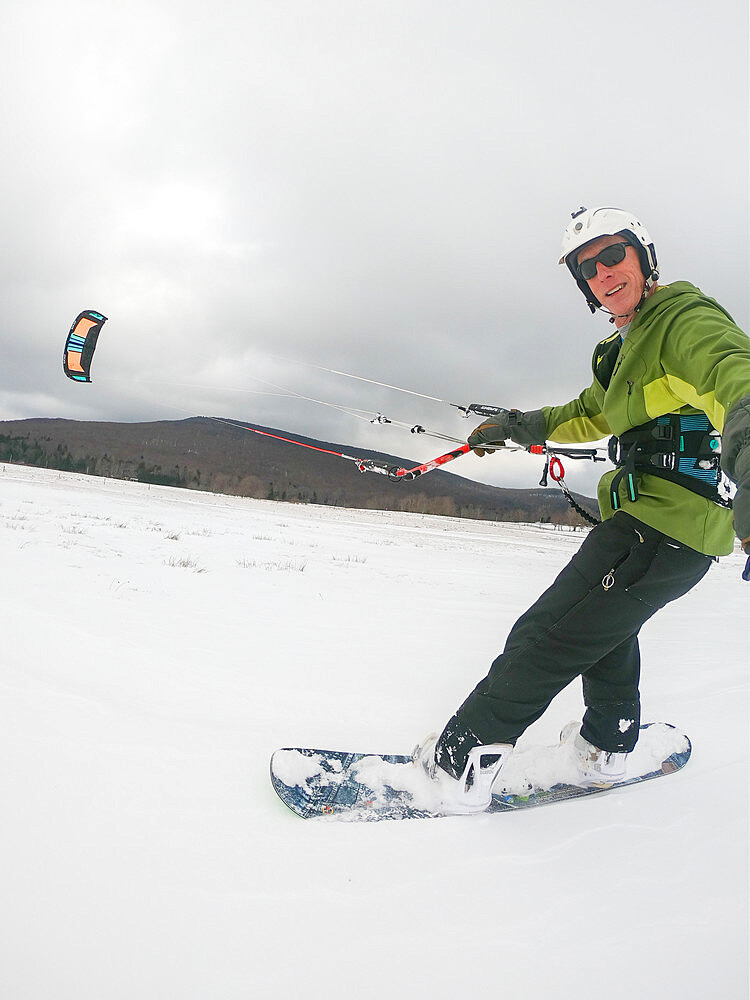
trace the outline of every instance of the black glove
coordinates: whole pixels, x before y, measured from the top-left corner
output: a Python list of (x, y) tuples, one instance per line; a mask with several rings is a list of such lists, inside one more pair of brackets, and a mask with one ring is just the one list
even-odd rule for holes
[[(492, 453), (495, 447), (502, 447), (510, 436), (509, 411), (503, 410), (496, 415), (486, 420), (474, 430), (468, 439), (468, 443), (476, 455), (483, 457), (487, 452)], [(492, 444), (494, 447), (484, 447)]]
[(502, 448), (508, 438), (523, 446), (544, 444), (546, 437), (546, 417), (543, 409), (524, 412), (515, 409), (509, 410), (500, 409), (498, 413), (489, 418), (475, 429), (469, 437), (468, 442), (473, 451), (480, 457), (496, 448)]

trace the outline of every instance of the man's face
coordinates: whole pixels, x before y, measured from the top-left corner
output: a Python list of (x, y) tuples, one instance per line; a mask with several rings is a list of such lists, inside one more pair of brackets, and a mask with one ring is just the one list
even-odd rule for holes
[[(628, 245), (622, 261), (609, 267), (597, 261), (595, 276), (588, 281), (589, 288), (603, 306), (616, 317), (627, 319), (631, 318), (643, 295), (645, 281), (637, 252), (634, 247)], [(596, 239), (579, 251), (577, 259), (578, 266), (585, 260), (595, 257), (605, 247), (624, 242), (622, 236), (608, 235)]]

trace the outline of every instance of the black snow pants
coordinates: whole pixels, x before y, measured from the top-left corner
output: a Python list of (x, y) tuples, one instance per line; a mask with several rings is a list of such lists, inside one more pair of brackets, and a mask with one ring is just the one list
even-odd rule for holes
[(508, 636), (503, 653), (494, 660), (489, 672), (459, 709), (454, 720), (466, 727), (483, 743), (515, 742), (525, 729), (541, 716), (553, 698), (577, 676), (582, 676), (585, 711), (581, 735), (595, 746), (610, 751), (632, 751), (637, 740), (640, 717), (639, 681), (640, 667), (638, 633), (642, 625), (663, 606), (688, 592), (707, 573), (713, 558), (686, 547), (621, 511), (595, 527), (552, 585), (518, 621)]

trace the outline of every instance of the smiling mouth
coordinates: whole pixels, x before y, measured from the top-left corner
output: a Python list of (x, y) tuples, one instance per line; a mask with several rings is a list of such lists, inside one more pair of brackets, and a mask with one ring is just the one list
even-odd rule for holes
[(605, 297), (609, 297), (617, 293), (625, 287), (625, 283), (623, 282), (618, 285), (610, 291), (606, 293)]

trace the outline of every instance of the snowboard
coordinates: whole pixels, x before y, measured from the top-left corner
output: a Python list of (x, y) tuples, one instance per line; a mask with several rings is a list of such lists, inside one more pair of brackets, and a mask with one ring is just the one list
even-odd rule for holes
[[(371, 821), (445, 817), (457, 814), (444, 804), (439, 781), (432, 781), (410, 755), (384, 755), (285, 747), (273, 753), (270, 764), (271, 783), (278, 796), (290, 810), (303, 819), (320, 818), (354, 821)], [(503, 767), (494, 786), (491, 804), (483, 814), (507, 812), (585, 797), (651, 780), (680, 770), (690, 758), (691, 744), (687, 736), (666, 722), (641, 725), (638, 744), (627, 760), (627, 773), (622, 780), (603, 787), (575, 784), (578, 773), (573, 748), (568, 744), (546, 747), (517, 748)]]

